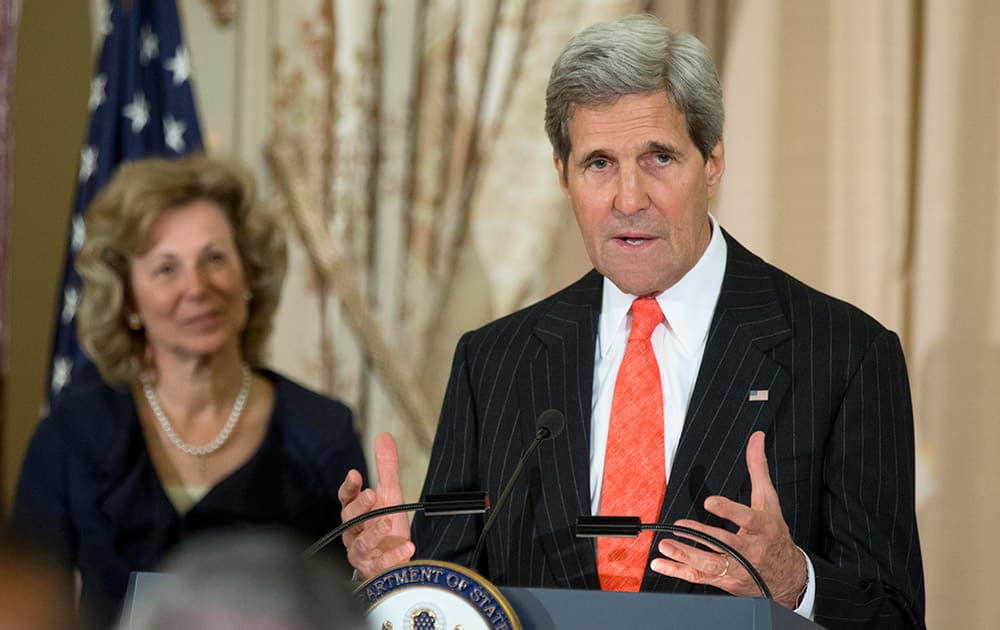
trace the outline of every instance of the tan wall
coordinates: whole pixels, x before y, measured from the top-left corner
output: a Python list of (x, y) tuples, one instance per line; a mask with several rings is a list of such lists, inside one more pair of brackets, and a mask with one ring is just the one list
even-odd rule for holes
[(14, 114), (15, 143), (14, 160), (14, 204), (11, 218), (10, 251), (11, 280), (9, 357), (10, 363), (2, 457), (4, 505), (9, 505), (24, 450), (32, 431), (44, 396), (56, 292), (63, 266), (66, 231), (73, 201), (78, 151), (85, 132), (89, 80), (93, 70), (89, 9), (85, 2), (23, 2), (18, 40)]

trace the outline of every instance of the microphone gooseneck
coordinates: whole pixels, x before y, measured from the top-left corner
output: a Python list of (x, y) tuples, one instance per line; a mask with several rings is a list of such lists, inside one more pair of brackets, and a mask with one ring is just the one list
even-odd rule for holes
[(640, 517), (622, 516), (579, 516), (576, 525), (576, 536), (580, 538), (615, 537), (637, 537), (642, 530), (649, 530), (686, 535), (708, 545), (717, 547), (738, 562), (749, 574), (765, 599), (773, 599), (771, 594), (761, 575), (744, 556), (731, 546), (712, 536), (688, 527), (661, 523), (642, 523)]
[(474, 514), (483, 513), (489, 510), (489, 499), (485, 492), (458, 492), (436, 495), (429, 495), (421, 502), (402, 504), (380, 508), (367, 512), (345, 522), (335, 528), (319, 539), (302, 553), (307, 557), (312, 556), (351, 528), (374, 518), (396, 513), (416, 511), (422, 511), (429, 516), (443, 516), (463, 514)]
[(517, 481), (524, 471), (526, 462), (538, 447), (542, 441), (554, 438), (561, 433), (565, 425), (565, 417), (559, 410), (549, 409), (540, 414), (536, 421), (536, 431), (535, 436), (530, 444), (523, 452), (512, 474), (485, 523), (475, 546), (469, 568), (475, 570), (484, 547), (487, 535), (494, 524), (498, 515), (512, 493)]

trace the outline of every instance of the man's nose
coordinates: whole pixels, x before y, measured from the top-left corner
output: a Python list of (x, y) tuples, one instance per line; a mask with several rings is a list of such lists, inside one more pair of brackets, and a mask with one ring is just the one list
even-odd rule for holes
[(635, 168), (622, 168), (619, 173), (618, 184), (618, 189), (615, 202), (615, 210), (622, 214), (631, 215), (649, 206), (649, 199), (641, 173)]

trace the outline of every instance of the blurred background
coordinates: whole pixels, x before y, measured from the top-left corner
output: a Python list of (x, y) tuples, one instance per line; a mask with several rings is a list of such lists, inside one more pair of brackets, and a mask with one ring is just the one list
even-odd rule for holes
[[(401, 443), (405, 500), (417, 500), (455, 342), (461, 333), (544, 296), (590, 269), (571, 212), (558, 186), (541, 118), (550, 64), (572, 34), (593, 22), (642, 9), (658, 14), (672, 29), (692, 31), (712, 49), (724, 80), (727, 169), (714, 211), (723, 226), (756, 253), (817, 288), (854, 303), (900, 334), (909, 366), (917, 432), (919, 512), (931, 627), (990, 628), (1000, 616), (1000, 548), (994, 532), (1000, 519), (1000, 420), (995, 397), (1000, 377), (1000, 4), (991, 0), (365, 0), (177, 0), (206, 150), (242, 160), (257, 173), (263, 198), (287, 223), (291, 248), (290, 271), (271, 344), (271, 365), (303, 383), (345, 400), (354, 410), (367, 449), (378, 431), (393, 431)], [(52, 340), (95, 61), (102, 40), (103, 2), (2, 1), (0, 207), (0, 361), (0, 473), (4, 513), (10, 504), (24, 449), (38, 420), (49, 384)]]

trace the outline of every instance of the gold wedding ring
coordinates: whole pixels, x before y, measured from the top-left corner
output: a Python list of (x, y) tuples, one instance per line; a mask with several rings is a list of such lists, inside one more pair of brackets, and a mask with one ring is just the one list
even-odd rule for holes
[(730, 567), (730, 562), (728, 556), (720, 553), (719, 555), (722, 556), (725, 561), (725, 568), (716, 576), (719, 578), (725, 577), (727, 574)]

